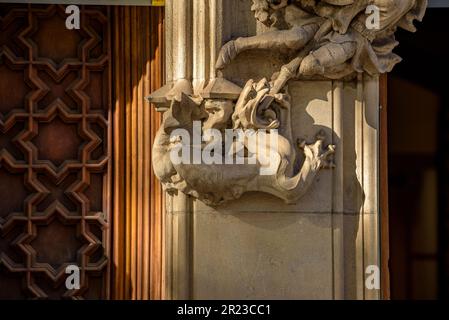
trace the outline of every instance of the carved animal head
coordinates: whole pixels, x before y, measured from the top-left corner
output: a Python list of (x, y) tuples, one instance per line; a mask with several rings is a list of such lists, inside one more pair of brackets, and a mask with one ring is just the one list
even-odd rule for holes
[(170, 108), (164, 115), (164, 119), (162, 125), (163, 130), (166, 134), (170, 134), (174, 130), (179, 128), (188, 129), (192, 128), (194, 121), (202, 121), (207, 119), (208, 115), (202, 106), (200, 98), (194, 98), (182, 93), (180, 101), (174, 100), (172, 102)]
[(284, 22), (283, 16), (284, 14), (283, 9), (291, 3), (291, 0), (253, 0), (253, 4), (251, 8), (255, 15), (256, 19), (265, 25), (269, 27), (279, 28)]
[(222, 130), (226, 129), (230, 119), (234, 110), (234, 104), (232, 100), (224, 99), (206, 99), (203, 104), (206, 112), (208, 113), (208, 117), (206, 121), (205, 121), (203, 125), (203, 129), (215, 129)]

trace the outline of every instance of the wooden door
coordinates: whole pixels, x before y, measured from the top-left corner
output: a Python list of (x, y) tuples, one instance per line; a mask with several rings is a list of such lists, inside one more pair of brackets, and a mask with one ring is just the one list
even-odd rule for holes
[[(65, 7), (53, 5), (13, 6), (1, 4), (0, 63), (0, 230), (0, 296), (6, 298), (50, 298), (73, 297), (100, 298), (109, 296), (109, 270), (110, 177), (111, 87), (109, 11), (107, 7), (83, 10), (81, 30), (69, 30), (65, 28)], [(79, 266), (81, 290), (68, 291), (65, 285), (67, 265)]]
[[(0, 298), (85, 298), (92, 299), (111, 298), (149, 298), (150, 278), (154, 279), (153, 291), (156, 298), (160, 296), (161, 258), (160, 191), (151, 189), (155, 182), (151, 177), (150, 156), (151, 141), (159, 121), (142, 98), (160, 84), (161, 54), (161, 9), (152, 20), (149, 8), (131, 8), (100, 6), (81, 6), (81, 29), (68, 31), (65, 26), (65, 5), (12, 5), (0, 4)], [(67, 290), (65, 268), (70, 265), (79, 266), (81, 289)], [(130, 13), (141, 16), (139, 29), (130, 30)], [(152, 23), (156, 26), (156, 36), (144, 28)], [(144, 36), (148, 36), (145, 49), (141, 44)], [(150, 261), (150, 252), (155, 252), (156, 258)]]

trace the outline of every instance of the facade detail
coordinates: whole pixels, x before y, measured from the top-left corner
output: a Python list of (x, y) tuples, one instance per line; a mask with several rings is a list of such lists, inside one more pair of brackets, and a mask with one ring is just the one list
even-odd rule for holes
[[(0, 291), (0, 297), (45, 299), (62, 298), (108, 298), (109, 257), (110, 209), (107, 199), (110, 194), (110, 156), (111, 142), (108, 137), (111, 105), (110, 92), (109, 12), (106, 7), (85, 10), (85, 22), (81, 29), (73, 32), (65, 28), (65, 7), (56, 5), (40, 6), (1, 5), (0, 22), (0, 97), (0, 189), (5, 200), (0, 202), (0, 287), (9, 289)], [(79, 290), (68, 290), (65, 286), (66, 268), (72, 265), (79, 266), (81, 281)]]
[[(334, 80), (351, 81), (361, 74), (372, 76), (391, 71), (400, 58), (392, 52), (397, 43), (393, 36), (398, 27), (414, 32), (413, 21), (422, 19), (427, 5), (427, 0), (402, 0), (322, 1), (254, 0), (251, 9), (259, 23), (265, 25), (266, 30), (253, 36), (236, 38), (226, 43), (219, 51), (215, 66), (219, 78), (213, 78), (204, 89), (193, 88), (193, 84), (183, 77), (150, 95), (149, 100), (159, 105), (160, 110), (165, 111), (162, 126), (157, 135), (153, 151), (153, 161), (155, 173), (170, 194), (180, 191), (213, 206), (240, 198), (245, 192), (260, 191), (272, 194), (291, 204), (297, 202), (307, 191), (321, 169), (332, 167), (332, 156), (335, 152), (336, 145), (326, 144), (324, 131), (315, 132), (316, 138), (309, 141), (293, 138), (292, 127), (292, 98), (288, 86), (289, 81), (308, 80)], [(280, 55), (285, 63), (267, 79), (247, 79), (243, 89), (226, 79), (226, 67), (240, 55), (249, 50), (257, 50), (261, 56), (264, 51)], [(181, 128), (192, 137), (196, 130), (202, 138), (211, 128), (226, 136), (226, 129), (238, 130), (245, 136), (239, 146), (235, 141), (226, 148), (223, 143), (207, 144), (202, 140), (196, 141), (175, 135)], [(190, 156), (197, 149), (203, 154), (206, 150), (217, 161), (212, 164), (192, 161)], [(171, 156), (178, 149), (189, 150), (189, 161), (175, 164)], [(265, 175), (260, 174), (266, 165), (263, 160), (266, 154), (270, 154), (270, 162), (275, 168), (272, 173)], [(242, 164), (228, 164), (225, 158), (230, 155), (232, 159), (240, 151), (244, 154)], [(255, 157), (255, 163), (249, 163), (249, 157)], [(194, 129), (194, 121), (202, 124)]]

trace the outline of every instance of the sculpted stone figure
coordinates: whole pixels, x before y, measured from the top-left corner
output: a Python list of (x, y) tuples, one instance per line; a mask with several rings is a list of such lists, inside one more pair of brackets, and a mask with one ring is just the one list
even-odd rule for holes
[[(289, 203), (295, 203), (305, 194), (321, 169), (333, 167), (332, 156), (336, 146), (324, 144), (325, 137), (323, 132), (318, 133), (315, 141), (308, 144), (304, 141), (295, 141), (292, 134), (291, 113), (292, 104), (287, 85), (289, 80), (321, 78), (340, 79), (353, 76), (358, 73), (367, 73), (373, 75), (390, 71), (401, 59), (391, 51), (396, 45), (394, 33), (398, 27), (414, 32), (413, 21), (422, 19), (428, 0), (253, 0), (252, 10), (257, 20), (269, 27), (267, 32), (252, 37), (240, 38), (230, 41), (221, 48), (216, 65), (216, 69), (223, 69), (242, 52), (255, 49), (275, 51), (293, 58), (269, 79), (257, 81), (249, 79), (243, 89), (223, 78), (213, 78), (203, 92), (194, 95), (183, 87), (191, 88), (191, 83), (184, 79), (167, 93), (163, 90), (149, 100), (156, 103), (162, 94), (162, 100), (172, 102), (164, 115), (162, 125), (156, 137), (153, 150), (153, 162), (155, 173), (169, 193), (183, 192), (213, 206), (241, 197), (244, 192), (259, 191), (272, 194)], [(367, 22), (373, 9), (378, 11), (375, 29)], [(195, 159), (195, 154), (208, 155), (208, 161)], [(227, 160), (238, 158), (240, 162), (235, 163)], [(176, 158), (181, 154), (183, 161)], [(223, 141), (220, 137), (230, 138)]]
[[(357, 72), (366, 72), (372, 75), (391, 71), (395, 64), (401, 59), (391, 51), (397, 44), (394, 38), (394, 33), (398, 27), (414, 32), (413, 20), (422, 20), (427, 4), (427, 0), (326, 0), (322, 1), (306, 0), (253, 0), (252, 9), (255, 13), (255, 18), (272, 29), (268, 32), (252, 37), (235, 39), (229, 42), (222, 48), (216, 65), (217, 69), (222, 69), (240, 53), (247, 50), (256, 49), (274, 50), (285, 53), (296, 53), (297, 57), (284, 67), (278, 76), (278, 80), (274, 87), (274, 91), (279, 90), (291, 78), (322, 76), (333, 79), (339, 79)], [(379, 17), (378, 26), (371, 28), (366, 27), (369, 15), (366, 11), (370, 5), (379, 10)]]
[[(235, 104), (229, 99), (204, 99), (183, 94), (180, 101), (173, 100), (169, 110), (165, 112), (161, 128), (157, 134), (153, 149), (153, 161), (155, 173), (169, 193), (183, 192), (214, 206), (221, 204), (227, 201), (240, 198), (243, 193), (250, 191), (261, 191), (273, 194), (289, 203), (294, 203), (306, 192), (320, 169), (333, 166), (329, 159), (335, 149), (333, 145), (324, 147), (324, 133), (319, 133), (315, 142), (309, 146), (305, 141), (293, 142), (290, 115), (290, 97), (286, 94), (278, 94), (269, 99), (270, 84), (265, 78), (258, 82), (249, 80)], [(218, 163), (196, 163), (190, 158), (196, 147), (203, 153), (209, 146), (203, 141), (199, 141), (199, 146), (190, 137), (194, 136), (194, 121), (201, 121), (200, 135), (204, 136), (211, 127), (221, 132), (230, 124), (229, 128), (240, 131), (247, 138), (231, 143), (231, 148), (227, 150), (221, 145), (209, 150), (218, 154)], [(172, 153), (187, 149), (189, 154), (187, 163), (174, 161)], [(242, 151), (242, 163), (226, 163), (225, 156), (230, 154), (233, 160), (239, 151)], [(304, 153), (304, 163), (298, 173), (294, 172), (299, 151)], [(269, 170), (267, 174), (260, 174), (264, 167)], [(271, 101), (262, 105), (261, 100)], [(255, 159), (252, 163), (249, 158)], [(212, 157), (217, 158), (217, 154)]]

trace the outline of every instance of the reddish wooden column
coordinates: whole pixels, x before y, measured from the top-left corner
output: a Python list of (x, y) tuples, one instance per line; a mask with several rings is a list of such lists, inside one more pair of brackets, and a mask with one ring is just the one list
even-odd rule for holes
[(159, 183), (154, 177), (151, 165), (151, 152), (152, 144), (160, 122), (160, 116), (145, 100), (145, 96), (162, 86), (163, 64), (163, 7), (115, 7), (113, 11), (113, 48), (115, 101), (114, 106), (114, 178), (113, 260), (112, 299), (158, 299), (162, 298), (163, 241), (163, 193)]

